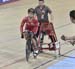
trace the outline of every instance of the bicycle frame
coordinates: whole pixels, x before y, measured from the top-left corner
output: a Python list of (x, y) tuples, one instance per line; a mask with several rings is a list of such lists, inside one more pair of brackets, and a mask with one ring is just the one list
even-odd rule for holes
[[(55, 51), (55, 53), (58, 49), (58, 54), (60, 54), (60, 45), (59, 47), (60, 43), (58, 41), (57, 43), (57, 39), (55, 31), (52, 23), (48, 24), (50, 25), (52, 32), (53, 30), (54, 36), (54, 37), (56, 40), (56, 42), (51, 43), (53, 42), (49, 43), (40, 43), (41, 39), (40, 41), (41, 35), (42, 28), (41, 31), (39, 33), (38, 41), (39, 49), (40, 50), (44, 50)], [(47, 45), (47, 47), (43, 48), (42, 45)], [(53, 44), (55, 44), (54, 47), (55, 48), (51, 48)], [(50, 27), (46, 28), (47, 29)], [(45, 30), (45, 29), (44, 28), (44, 30)]]

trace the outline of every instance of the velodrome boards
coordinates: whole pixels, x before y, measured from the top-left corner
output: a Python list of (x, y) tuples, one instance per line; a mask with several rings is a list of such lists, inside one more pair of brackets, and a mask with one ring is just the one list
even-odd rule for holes
[(13, 2), (17, 1), (19, 0), (0, 0), (0, 5), (1, 5)]

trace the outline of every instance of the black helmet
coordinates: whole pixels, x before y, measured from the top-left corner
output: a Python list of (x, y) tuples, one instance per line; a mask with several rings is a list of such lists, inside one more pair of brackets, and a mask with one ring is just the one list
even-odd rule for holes
[(33, 13), (34, 15), (35, 11), (33, 8), (29, 8), (28, 11), (28, 13)]
[(74, 20), (75, 18), (75, 10), (70, 11), (70, 15), (69, 13), (70, 17), (72, 17)]

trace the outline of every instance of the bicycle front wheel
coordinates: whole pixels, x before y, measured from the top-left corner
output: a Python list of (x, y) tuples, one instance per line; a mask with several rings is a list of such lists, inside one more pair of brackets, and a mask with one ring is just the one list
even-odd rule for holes
[(26, 60), (28, 63), (30, 55), (31, 51), (31, 40), (29, 40), (31, 39), (27, 40), (26, 45)]

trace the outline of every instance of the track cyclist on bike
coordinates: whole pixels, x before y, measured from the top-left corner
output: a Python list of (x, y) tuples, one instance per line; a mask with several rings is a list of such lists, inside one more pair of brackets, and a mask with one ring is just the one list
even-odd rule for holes
[[(29, 8), (31, 9), (28, 9), (28, 16), (27, 16), (23, 18), (20, 26), (21, 38), (24, 38), (24, 32), (29, 31), (27, 32), (31, 32), (27, 34), (30, 35), (33, 37), (32, 42), (34, 45), (34, 50), (35, 48), (34, 55), (37, 54), (38, 54), (38, 49), (36, 41), (37, 41), (36, 38), (35, 34), (37, 33), (38, 27), (38, 21), (36, 16), (35, 15), (34, 9), (33, 8)], [(32, 33), (32, 34), (31, 35), (31, 33)]]

